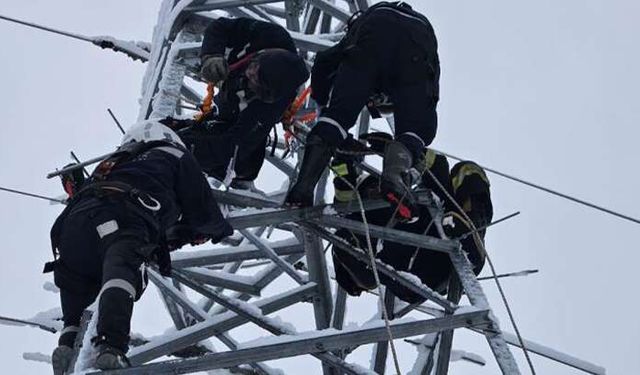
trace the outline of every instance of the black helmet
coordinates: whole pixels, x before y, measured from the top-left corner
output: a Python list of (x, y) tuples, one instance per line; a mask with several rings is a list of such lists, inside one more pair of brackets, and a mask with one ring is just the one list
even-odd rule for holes
[(305, 82), (309, 76), (309, 72), (303, 59), (295, 53), (282, 49), (268, 49), (262, 51), (256, 55), (247, 68), (245, 73), (249, 81), (249, 89), (254, 92), (259, 99), (265, 102), (272, 103), (281, 99), (287, 96), (294, 95), (297, 88)]

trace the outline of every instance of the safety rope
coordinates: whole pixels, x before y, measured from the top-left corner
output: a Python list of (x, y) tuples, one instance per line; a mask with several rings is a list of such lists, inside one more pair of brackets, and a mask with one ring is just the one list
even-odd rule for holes
[[(463, 216), (457, 215), (461, 219), (466, 219), (462, 221), (473, 230), (474, 241), (478, 247), (484, 254), (490, 267), (491, 272), (500, 293), (503, 302), (507, 310), (509, 317), (527, 361), (532, 374), (536, 374), (534, 367), (525, 344), (518, 327), (503, 289), (498, 279), (496, 270), (490, 257), (479, 236), (478, 230), (474, 224), (455, 199), (449, 193), (430, 170), (425, 167), (420, 174), (420, 180), (426, 171), (437, 185), (460, 212)], [(381, 296), (381, 291), (375, 260), (371, 246), (369, 231), (359, 193), (356, 190), (356, 195), (361, 206), (361, 214), (363, 217), (363, 221), (365, 228), (369, 255), (372, 259), (372, 268), (374, 272), (374, 276)], [(399, 200), (392, 215), (387, 223), (387, 227), (394, 225), (396, 216), (402, 203), (408, 194), (406, 191)], [(383, 311), (385, 318), (385, 323), (388, 325), (386, 308), (383, 303)], [(381, 138), (377, 140), (388, 142), (391, 140)], [(352, 189), (354, 187), (345, 180)], [(395, 349), (392, 345), (392, 353)], [(398, 359), (394, 356), (394, 361)], [(398, 366), (395, 370), (399, 371)], [(389, 330), (390, 338), (391, 334)]]
[(386, 331), (388, 336), (395, 368), (397, 375), (401, 375), (402, 373), (400, 367), (396, 348), (393, 340), (394, 340), (390, 325), (389, 313), (384, 300), (382, 286), (377, 268), (375, 256), (371, 242), (370, 231), (366, 215), (366, 211), (363, 204), (361, 196), (356, 187), (343, 177), (337, 174), (336, 174), (354, 193), (358, 201), (361, 216), (365, 231), (365, 236), (367, 243), (367, 252), (378, 292), (378, 302), (381, 308)]
[(464, 218), (465, 225), (473, 229), (474, 240), (485, 257), (489, 265), (494, 280), (497, 286), (503, 302), (505, 306), (511, 323), (513, 327), (526, 359), (531, 372), (534, 375), (536, 374), (531, 358), (530, 358), (528, 350), (522, 337), (507, 299), (498, 277), (492, 261), (482, 241), (479, 236), (478, 230), (473, 222), (462, 208), (435, 176), (427, 167), (425, 169), (445, 196), (452, 202), (461, 215), (459, 218)]

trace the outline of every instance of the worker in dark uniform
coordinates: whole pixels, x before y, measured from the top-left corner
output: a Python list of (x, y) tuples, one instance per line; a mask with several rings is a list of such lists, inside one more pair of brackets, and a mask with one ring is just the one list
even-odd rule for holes
[(201, 74), (206, 81), (216, 83), (222, 82), (221, 90), (214, 98), (215, 107), (204, 126), (192, 126), (179, 134), (208, 174), (221, 180), (225, 177), (230, 160), (235, 154), (235, 182), (251, 181), (256, 178), (264, 160), (268, 135), (273, 126), (278, 122), (289, 105), (295, 98), (297, 89), (308, 79), (309, 73), (304, 61), (297, 53), (293, 40), (286, 30), (281, 26), (248, 18), (218, 18), (210, 23), (205, 32), (201, 52), (202, 65)]
[(311, 80), (312, 96), (322, 108), (317, 123), (307, 138), (303, 162), (296, 183), (290, 190), (286, 200), (289, 204), (297, 206), (310, 206), (313, 202), (314, 188), (335, 150), (347, 137), (347, 132), (354, 124), (360, 112), (372, 97), (387, 97), (393, 105), (395, 129), (395, 142), (388, 143), (384, 156), (382, 183), (385, 198), (398, 204), (401, 200), (410, 213), (417, 208), (409, 190), (411, 185), (407, 171), (417, 163), (423, 148), (431, 143), (436, 133), (437, 121), (436, 108), (439, 92), (439, 77), (440, 73), (436, 38), (432, 27), (427, 18), (404, 3), (381, 2), (371, 7), (350, 23), (346, 36), (335, 46), (318, 54), (314, 63)]
[[(491, 222), (492, 212), (488, 181), (482, 169), (472, 162), (459, 163), (453, 168), (450, 178), (448, 162), (444, 156), (435, 154), (432, 150), (425, 149), (420, 166), (422, 175), (420, 186), (431, 190), (445, 203), (446, 217), (452, 217), (454, 225), (449, 224), (452, 220), (446, 218), (444, 226), (445, 232), (450, 239), (458, 239), (471, 231), (470, 226), (461, 219), (462, 215), (452, 215), (449, 207), (453, 206), (449, 200), (448, 195), (452, 195), (478, 228)], [(448, 254), (390, 241), (384, 241), (382, 250), (376, 254), (376, 258), (397, 270), (411, 273), (417, 276), (423, 284), (441, 293), (446, 294), (449, 279), (452, 274), (452, 266)], [(374, 289), (376, 285), (370, 265), (360, 261), (338, 247), (333, 246), (333, 256), (336, 279), (340, 286), (351, 295), (358, 296), (364, 291)], [(357, 178), (357, 168), (350, 164), (348, 159), (338, 154), (332, 164), (332, 169), (336, 175), (334, 182), (336, 202), (347, 202), (355, 199), (355, 194), (349, 186), (359, 179), (358, 191), (363, 199), (371, 199), (380, 198), (379, 180), (372, 176)], [(411, 222), (399, 222), (393, 227), (399, 230), (436, 237), (440, 236), (427, 207), (419, 206), (418, 220)], [(481, 230), (477, 239), (470, 235), (461, 239), (462, 246), (472, 264), (475, 273), (479, 274), (484, 264), (484, 254), (476, 241), (484, 241), (485, 230)], [(380, 281), (397, 297), (409, 303), (423, 302), (423, 297), (412, 292), (384, 274), (380, 273)], [(395, 210), (391, 208), (368, 211), (366, 215), (368, 223), (376, 225), (387, 226)], [(366, 249), (367, 243), (364, 237), (340, 228), (336, 233), (360, 249)], [(353, 213), (349, 218), (360, 221), (361, 213)], [(378, 239), (372, 238), (372, 248), (375, 252)], [(448, 196), (442, 190), (441, 186), (447, 190)], [(426, 172), (423, 168), (427, 168), (431, 173)]]
[(234, 231), (223, 217), (211, 193), (209, 185), (196, 161), (173, 131), (156, 121), (146, 121), (135, 125), (125, 135), (121, 146), (115, 153), (97, 166), (90, 179), (83, 183), (71, 199), (69, 204), (56, 221), (51, 231), (52, 246), (57, 260), (46, 265), (45, 272), (53, 271), (56, 285), (60, 288), (64, 327), (51, 360), (56, 374), (63, 374), (71, 360), (73, 347), (83, 310), (98, 299), (97, 335), (92, 339), (98, 351), (95, 367), (102, 369), (126, 368), (131, 316), (134, 302), (139, 299), (146, 285), (145, 263), (152, 261), (158, 263), (161, 272), (166, 275), (170, 272), (169, 251), (187, 243), (198, 244), (210, 239), (214, 244)]

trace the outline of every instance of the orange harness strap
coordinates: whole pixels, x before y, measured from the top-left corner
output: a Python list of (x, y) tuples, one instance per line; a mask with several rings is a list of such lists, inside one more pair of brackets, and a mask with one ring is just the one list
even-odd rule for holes
[(201, 111), (194, 116), (194, 118), (197, 122), (201, 122), (212, 109), (213, 107), (213, 102), (215, 83), (208, 83), (207, 88), (207, 93), (204, 99), (201, 107)]
[(311, 92), (311, 87), (306, 87), (302, 92), (292, 103), (289, 107), (285, 112), (283, 116), (282, 121), (283, 125), (289, 127), (293, 122), (295, 116), (300, 109)]

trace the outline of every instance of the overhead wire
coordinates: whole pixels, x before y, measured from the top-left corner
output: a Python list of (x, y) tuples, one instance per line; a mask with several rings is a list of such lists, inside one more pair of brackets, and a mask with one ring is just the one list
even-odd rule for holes
[[(640, 219), (632, 217), (628, 215), (620, 213), (602, 206), (569, 195), (543, 186), (503, 172), (501, 172), (495, 169), (481, 165), (478, 165), (482, 168), (487, 171), (500, 176), (525, 185), (548, 193), (574, 202), (591, 208), (640, 225)], [(464, 161), (467, 160), (445, 152), (431, 148), (432, 150), (447, 157), (460, 161)]]
[[(478, 233), (480, 230), (474, 224), (455, 199), (449, 193), (435, 176), (428, 168), (423, 168), (418, 179), (422, 179), (426, 171), (434, 181), (461, 214), (455, 213), (458, 217), (471, 231), (465, 235), (473, 235), (474, 241), (478, 247), (484, 254), (490, 267), (492, 275), (508, 313), (511, 322), (522, 348), (532, 375), (536, 374), (535, 369), (516, 322), (505, 294), (499, 281), (499, 278), (492, 261)], [(361, 205), (361, 213), (364, 223), (369, 255), (372, 259), (372, 269), (379, 289), (380, 284), (370, 239), (370, 235), (365, 215), (360, 196), (351, 184), (345, 179), (341, 177), (356, 193), (358, 200)], [(388, 222), (387, 227), (394, 225), (396, 216), (402, 203), (409, 193), (405, 191), (398, 202), (395, 209)], [(500, 220), (502, 221), (519, 214), (519, 212), (510, 215)], [(389, 318), (383, 305), (383, 312), (385, 315), (385, 321)], [(388, 336), (392, 337), (390, 331)], [(382, 294), (381, 289), (378, 293)], [(392, 345), (392, 353), (394, 348)]]
[(33, 23), (1, 15), (0, 14), (0, 19), (6, 20), (15, 23), (24, 25), (42, 30), (53, 33), (73, 38), (84, 41), (89, 41), (87, 42), (95, 43), (95, 39), (85, 36), (52, 28)]
[(0, 190), (12, 193), (41, 199), (63, 204), (66, 204), (66, 201), (61, 199), (53, 198), (36, 194), (26, 192), (18, 190), (2, 187), (0, 187)]
[(427, 167), (425, 169), (442, 192), (452, 203), (459, 212), (459, 214), (454, 212), (463, 223), (472, 230), (475, 243), (484, 255), (489, 265), (494, 280), (498, 289), (499, 293), (507, 311), (510, 321), (513, 327), (524, 354), (532, 375), (535, 375), (536, 373), (533, 363), (530, 357), (529, 352), (521, 335), (505, 293), (499, 280), (498, 274), (482, 240), (479, 237), (478, 229), (473, 222), (455, 199), (440, 182), (432, 172)]

